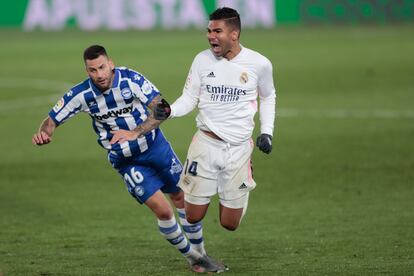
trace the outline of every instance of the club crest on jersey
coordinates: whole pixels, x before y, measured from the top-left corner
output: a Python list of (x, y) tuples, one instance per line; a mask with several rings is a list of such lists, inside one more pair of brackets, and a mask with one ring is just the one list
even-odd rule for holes
[(132, 98), (132, 92), (129, 88), (125, 88), (121, 90), (121, 94), (124, 99), (127, 100), (131, 98)]
[(141, 186), (137, 185), (134, 189), (134, 193), (138, 196), (142, 196), (145, 192), (144, 188)]
[(248, 76), (246, 72), (243, 72), (240, 77), (240, 82), (244, 84), (248, 82)]
[(61, 98), (56, 104), (53, 108), (53, 111), (56, 113), (61, 110), (64, 105), (64, 103), (65, 103), (63, 98)]

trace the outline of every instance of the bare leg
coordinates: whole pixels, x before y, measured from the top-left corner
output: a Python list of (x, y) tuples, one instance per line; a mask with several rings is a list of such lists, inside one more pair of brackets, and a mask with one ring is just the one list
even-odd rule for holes
[(167, 220), (172, 218), (173, 216), (173, 211), (171, 205), (160, 190), (159, 190), (151, 196), (145, 203), (145, 205), (149, 207), (159, 220)]
[(180, 192), (169, 194), (171, 200), (173, 204), (176, 208), (180, 209), (184, 208), (184, 193), (185, 192), (181, 191)]
[(243, 213), (243, 208), (234, 209), (226, 207), (220, 204), (220, 219), (221, 225), (225, 228), (230, 231), (233, 231), (237, 229), (240, 223)]
[(206, 213), (209, 206), (209, 204), (203, 205), (198, 205), (190, 203), (186, 201), (185, 202), (185, 208), (188, 222), (192, 223), (196, 223), (202, 220), (204, 217)]

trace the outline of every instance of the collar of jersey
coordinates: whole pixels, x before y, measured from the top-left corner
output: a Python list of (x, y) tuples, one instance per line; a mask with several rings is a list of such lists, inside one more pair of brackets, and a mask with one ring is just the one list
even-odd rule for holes
[[(116, 67), (114, 70), (114, 78), (113, 83), (111, 89), (115, 88), (119, 86), (120, 73), (118, 69)], [(95, 94), (98, 95), (110, 90), (110, 89), (107, 90), (103, 92), (100, 91), (98, 87), (96, 87), (94, 83), (90, 80), (89, 80), (91, 87)]]
[(229, 61), (231, 62), (236, 60), (241, 57), (244, 53), (244, 48), (242, 44), (239, 44), (241, 49), (239, 53), (230, 60)]

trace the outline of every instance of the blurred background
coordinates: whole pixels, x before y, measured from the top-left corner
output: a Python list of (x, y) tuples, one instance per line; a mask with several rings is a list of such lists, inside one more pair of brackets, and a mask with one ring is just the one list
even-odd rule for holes
[[(219, 226), (217, 200), (213, 201), (203, 225), (208, 253), (230, 265), (230, 275), (414, 275), (414, 0), (408, 0), (147, 0), (17, 0), (0, 2), (0, 120), (1, 124), (0, 163), (0, 275), (186, 275), (190, 273), (183, 258), (163, 240), (157, 229), (155, 219), (145, 206), (139, 206), (128, 194), (120, 177), (107, 162), (105, 151), (98, 146), (89, 116), (80, 114), (57, 129), (52, 143), (44, 148), (31, 145), (31, 138), (49, 111), (64, 93), (87, 77), (82, 58), (82, 51), (92, 44), (103, 44), (116, 65), (129, 67), (142, 73), (158, 87), (168, 101), (173, 102), (181, 93), (191, 62), (196, 54), (207, 48), (206, 29), (209, 14), (218, 7), (229, 6), (240, 11), (243, 28), (240, 39), (244, 46), (259, 52), (272, 61), (277, 92), (277, 115), (272, 154), (265, 155), (256, 149), (253, 154), (254, 174), (258, 186), (251, 194), (248, 212), (237, 232), (227, 232)], [(185, 159), (188, 146), (195, 131), (195, 111), (188, 116), (165, 122), (161, 127), (181, 160)], [(260, 123), (256, 115), (256, 139)]]

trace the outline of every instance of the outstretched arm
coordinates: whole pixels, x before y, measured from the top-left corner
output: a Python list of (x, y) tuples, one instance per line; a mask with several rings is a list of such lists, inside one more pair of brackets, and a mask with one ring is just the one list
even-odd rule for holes
[[(139, 137), (156, 128), (162, 123), (162, 120), (158, 120), (154, 118), (153, 112), (145, 121), (132, 130), (125, 130), (119, 129), (121, 130), (110, 131), (114, 135), (109, 143), (113, 144), (118, 143), (122, 143), (129, 140), (135, 140)], [(149, 103), (148, 107), (154, 111), (157, 104), (157, 103), (161, 101), (161, 97), (157, 96)]]
[(45, 118), (41, 124), (37, 133), (33, 135), (32, 139), (32, 143), (35, 145), (39, 145), (39, 146), (50, 143), (52, 140), (52, 136), (56, 127), (56, 124), (49, 116)]

